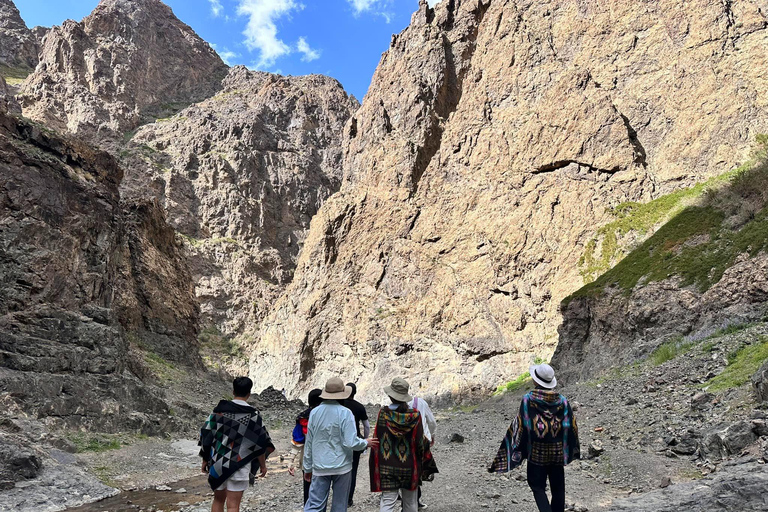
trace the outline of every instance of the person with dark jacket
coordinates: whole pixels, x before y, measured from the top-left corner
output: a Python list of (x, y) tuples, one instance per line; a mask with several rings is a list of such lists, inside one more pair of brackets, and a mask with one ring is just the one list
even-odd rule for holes
[[(296, 424), (292, 433), (292, 456), (288, 471), (291, 476), (295, 476), (295, 470), (297, 463), (301, 468), (304, 451), (304, 444), (306, 440), (307, 430), (310, 414), (313, 409), (322, 403), (320, 396), (322, 393), (322, 389), (314, 389), (309, 392), (308, 399), (308, 408), (300, 413), (296, 420)], [(306, 504), (309, 495), (310, 483), (302, 478), (303, 484), (303, 504)]]
[(211, 512), (223, 512), (226, 503), (228, 512), (239, 512), (243, 493), (249, 485), (258, 470), (262, 478), (267, 475), (266, 459), (275, 449), (267, 430), (263, 425), (260, 414), (246, 402), (251, 396), (253, 382), (248, 377), (237, 377), (233, 383), (233, 400), (221, 400), (201, 429), (199, 444), (201, 446), (200, 455), (203, 459), (202, 472), (208, 474), (208, 481), (215, 494)]
[[(348, 383), (347, 386), (351, 388), (352, 392), (349, 398), (344, 401), (345, 407), (349, 409), (353, 414), (358, 437), (363, 439), (367, 439), (370, 433), (370, 425), (365, 407), (354, 399), (357, 389), (355, 383)], [(353, 464), (348, 503), (349, 508), (353, 506), (353, 498), (355, 490), (360, 458), (363, 452), (355, 451), (353, 454)]]
[[(563, 512), (565, 508), (565, 484), (564, 467), (574, 460), (580, 458), (580, 446), (578, 438), (578, 430), (573, 411), (567, 399), (562, 395), (554, 391), (557, 384), (554, 371), (548, 364), (530, 366), (530, 376), (536, 385), (536, 389), (526, 394), (522, 399), (518, 414), (513, 421), (488, 472), (508, 472), (522, 464), (523, 460), (528, 460), (527, 479), (540, 512)], [(547, 478), (549, 482), (552, 498), (548, 499), (546, 492)]]

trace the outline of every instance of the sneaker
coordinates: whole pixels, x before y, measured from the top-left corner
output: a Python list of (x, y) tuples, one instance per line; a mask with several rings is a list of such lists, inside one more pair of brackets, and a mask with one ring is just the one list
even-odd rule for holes
[(418, 508), (421, 509), (429, 507), (421, 500), (419, 500), (418, 503)]

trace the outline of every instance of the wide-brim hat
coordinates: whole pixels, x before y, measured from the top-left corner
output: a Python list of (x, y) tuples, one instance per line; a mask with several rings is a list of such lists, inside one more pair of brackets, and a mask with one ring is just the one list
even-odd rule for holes
[(534, 382), (544, 388), (549, 389), (554, 389), (557, 385), (557, 380), (553, 369), (549, 364), (530, 365), (529, 372), (531, 377)]
[(387, 395), (397, 401), (404, 402), (409, 402), (412, 400), (412, 396), (408, 394), (409, 388), (409, 383), (401, 378), (395, 378), (389, 386), (384, 387), (384, 390)]
[(344, 382), (338, 377), (333, 377), (327, 381), (323, 390), (320, 396), (321, 399), (341, 400), (349, 398), (352, 392), (352, 388), (349, 386), (345, 386)]

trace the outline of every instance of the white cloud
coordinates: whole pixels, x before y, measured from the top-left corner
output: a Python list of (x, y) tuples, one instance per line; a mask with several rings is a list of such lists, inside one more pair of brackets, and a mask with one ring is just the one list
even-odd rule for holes
[(276, 23), (281, 17), (288, 15), (293, 11), (302, 9), (303, 5), (294, 0), (239, 0), (237, 11), (238, 15), (249, 17), (249, 21), (243, 33), (246, 37), (245, 43), (249, 50), (257, 50), (261, 53), (256, 66), (263, 69), (273, 66), (277, 59), (291, 53), (291, 48), (278, 37), (278, 31)]
[(297, 50), (304, 55), (300, 59), (304, 62), (310, 62), (320, 58), (320, 51), (311, 48), (304, 37), (300, 37), (297, 43)]
[(220, 1), (221, 0), (208, 0), (211, 5), (211, 12), (214, 17), (219, 17), (223, 11), (223, 7)]
[[(352, 7), (356, 16), (361, 14), (367, 12), (384, 17), (386, 22), (390, 23), (392, 18), (392, 14), (390, 10), (391, 6), (392, 0), (348, 0), (348, 2)], [(436, 0), (429, 0), (433, 2)]]
[(232, 63), (236, 58), (240, 57), (240, 54), (230, 51), (225, 48), (224, 47), (223, 51), (217, 51), (217, 52), (221, 58), (227, 65), (232, 66)]

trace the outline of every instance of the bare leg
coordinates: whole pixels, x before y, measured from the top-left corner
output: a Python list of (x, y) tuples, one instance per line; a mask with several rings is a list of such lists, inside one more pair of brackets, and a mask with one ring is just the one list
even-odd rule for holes
[(240, 506), (242, 498), (244, 491), (227, 491), (227, 497), (226, 502), (227, 508), (227, 512), (240, 512)]
[(227, 490), (218, 491), (218, 490), (214, 492), (214, 498), (211, 511), (214, 512), (224, 512), (224, 508), (227, 497)]

